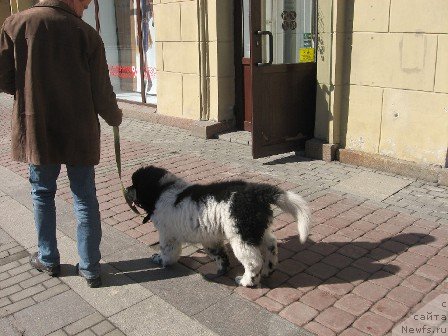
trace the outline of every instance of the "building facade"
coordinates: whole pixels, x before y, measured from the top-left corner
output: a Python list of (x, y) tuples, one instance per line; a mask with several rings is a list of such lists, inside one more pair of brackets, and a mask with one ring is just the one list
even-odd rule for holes
[[(312, 157), (330, 159), (337, 157), (344, 161), (348, 153), (361, 154), (375, 159), (390, 158), (428, 167), (448, 168), (448, 20), (448, 0), (318, 0), (318, 7), (314, 0), (103, 0), (92, 3), (83, 19), (93, 26), (98, 27), (105, 42), (111, 78), (118, 97), (123, 100), (156, 105), (158, 114), (195, 120), (232, 123), (237, 128), (250, 130), (250, 116), (244, 115), (253, 103), (246, 98), (257, 84), (246, 80), (245, 60), (251, 60), (250, 51), (261, 43), (263, 64), (270, 61), (269, 43), (273, 43), (272, 62), (289, 64), (315, 62), (317, 66), (316, 76), (307, 81), (316, 86), (315, 102), (311, 111), (305, 111), (312, 117), (313, 129), (307, 152)], [(251, 12), (255, 3), (259, 4), (261, 15), (261, 25), (272, 34), (272, 42), (268, 33), (257, 41), (251, 34)], [(29, 7), (34, 1), (14, 0), (0, 0), (0, 21), (13, 12)], [(251, 96), (254, 100), (261, 99), (263, 93), (256, 91), (258, 96)], [(293, 90), (286, 93), (294, 95), (298, 94)], [(286, 72), (294, 67), (286, 66)]]
[[(416, 0), (320, 0), (321, 21), (320, 38), (323, 47), (318, 67), (318, 92), (315, 137), (336, 144), (343, 148), (425, 164), (448, 167), (448, 22), (442, 18), (448, 14), (448, 2), (443, 0), (420, 1)], [(331, 58), (331, 63), (322, 60)]]

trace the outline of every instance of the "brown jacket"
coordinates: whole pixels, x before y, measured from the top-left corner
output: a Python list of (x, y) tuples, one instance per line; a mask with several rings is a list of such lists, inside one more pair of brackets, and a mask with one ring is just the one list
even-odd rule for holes
[(103, 43), (98, 33), (80, 18), (63, 2), (56, 0), (43, 0), (32, 8), (9, 17), (5, 21), (0, 34), (0, 90), (14, 95), (15, 99), (12, 120), (12, 154), (14, 160), (40, 165), (47, 164), (94, 165), (99, 163), (100, 155), (100, 139), (99, 114), (110, 126), (118, 126), (123, 118), (110, 82)]

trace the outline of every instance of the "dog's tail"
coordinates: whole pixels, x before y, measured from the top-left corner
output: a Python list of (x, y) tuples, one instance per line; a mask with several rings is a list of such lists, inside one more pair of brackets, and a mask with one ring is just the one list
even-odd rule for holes
[(284, 211), (294, 216), (297, 222), (299, 234), (299, 236), (301, 243), (304, 243), (308, 237), (310, 225), (310, 210), (306, 201), (302, 197), (295, 193), (290, 191), (286, 191), (281, 193), (278, 197), (276, 201), (276, 205), (280, 207)]

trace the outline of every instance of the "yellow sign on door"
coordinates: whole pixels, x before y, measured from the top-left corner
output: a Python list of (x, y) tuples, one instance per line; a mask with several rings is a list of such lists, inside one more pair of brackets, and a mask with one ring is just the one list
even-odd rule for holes
[(314, 59), (315, 49), (313, 48), (300, 48), (299, 51), (299, 63), (305, 63), (312, 62), (316, 61)]

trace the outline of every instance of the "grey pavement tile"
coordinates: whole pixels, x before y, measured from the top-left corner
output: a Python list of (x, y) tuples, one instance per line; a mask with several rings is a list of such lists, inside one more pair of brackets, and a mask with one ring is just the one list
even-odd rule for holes
[(32, 200), (30, 194), (30, 187), (28, 183), (26, 184), (28, 185), (20, 185), (14, 188), (9, 188), (8, 191), (8, 196), (10, 197), (28, 209), (28, 210), (33, 211)]
[[(103, 286), (100, 288), (89, 288), (86, 283), (85, 279), (74, 274), (61, 278), (61, 280), (71, 287), (77, 293), (88, 302), (97, 310), (106, 317), (117, 313), (153, 295), (153, 293), (136, 283), (124, 274), (108, 264), (102, 264), (102, 278)], [(78, 259), (77, 254), (76, 243), (68, 237), (63, 237), (59, 242), (59, 248), (61, 255), (61, 260), (71, 265), (76, 264)]]
[(205, 280), (200, 274), (196, 274), (185, 276), (172, 276), (177, 273), (176, 268), (182, 265), (176, 265), (170, 269), (162, 269), (160, 273), (162, 279), (148, 282), (142, 285), (164, 300), (168, 302), (184, 313), (190, 316), (205, 309), (229, 296), (232, 292), (228, 289), (218, 284)]
[(28, 255), (27, 257), (25, 257), (17, 261), (22, 265), (27, 264), (28, 264), (30, 259)]
[(57, 285), (61, 284), (61, 280), (60, 280), (56, 277), (54, 277), (44, 282), (43, 281), (43, 285), (48, 289), (49, 288), (51, 288)]
[(95, 333), (89, 329), (86, 330), (85, 330), (82, 332), (77, 334), (77, 336), (98, 336), (96, 335), (95, 334)]
[(11, 255), (9, 255), (1, 259), (0, 260), (0, 266), (6, 265), (11, 263), (12, 262), (17, 261), (23, 258), (24, 257), (29, 257), (29, 253), (21, 248), (21, 251)]
[(1, 298), (0, 299), (0, 308), (8, 305), (12, 303), (13, 302), (9, 299), (5, 297)]
[(61, 329), (58, 330), (48, 335), (49, 336), (65, 336), (68, 334), (66, 333)]
[(392, 205), (387, 206), (387, 209), (403, 213), (410, 214), (414, 214), (415, 212), (415, 211), (410, 209), (397, 206), (390, 204)]
[(19, 329), (24, 331), (26, 335), (41, 336), (46, 335), (79, 320), (84, 317), (94, 313), (96, 311), (78, 295), (72, 291), (68, 291), (25, 309), (19, 312), (14, 314), (15, 324)]
[(40, 284), (37, 285), (32, 287), (30, 287), (28, 288), (12, 295), (11, 294), (10, 299), (14, 302), (19, 301), (26, 298), (37, 294), (43, 291), (45, 291), (45, 287), (44, 287)]
[(19, 175), (2, 166), (0, 166), (0, 189), (4, 194), (8, 195), (8, 191), (16, 189), (16, 188), (21, 186), (28, 185), (29, 187), (29, 182), (25, 179), (23, 178)]
[(34, 294), (33, 299), (37, 302), (45, 301), (46, 300), (69, 290), (70, 290), (70, 286), (69, 288), (66, 284), (59, 284), (35, 295)]
[[(21, 246), (17, 246), (8, 250), (9, 255), (13, 255), (18, 253), (24, 251), (24, 248)], [(22, 258), (21, 256), (19, 259)]]
[(14, 276), (32, 269), (33, 268), (29, 262), (18, 267), (12, 269), (7, 272), (12, 276)]
[(26, 280), (32, 277), (32, 276), (29, 272), (25, 272), (11, 277), (0, 282), (0, 290), (2, 290), (6, 288), (21, 282)]
[(128, 236), (108, 225), (103, 224), (103, 234), (102, 241), (100, 247), (103, 258), (108, 255), (115, 253), (118, 251), (123, 250), (134, 245), (140, 244), (140, 242)]
[(0, 166), (0, 187), (5, 194), (9, 197), (12, 198), (32, 211), (32, 204), (30, 192), (30, 185), (28, 180), (13, 172), (4, 167)]
[(0, 318), (13, 314), (19, 311), (31, 306), (35, 304), (35, 303), (31, 298), (27, 298), (25, 299), (0, 308)]
[(376, 201), (383, 201), (396, 193), (403, 188), (412, 183), (412, 180), (404, 178), (399, 178), (372, 172), (363, 172), (338, 184), (331, 188), (336, 190), (367, 198)]
[(124, 333), (117, 329), (112, 330), (114, 331), (109, 332), (103, 336), (127, 336)]
[(29, 287), (34, 286), (43, 282), (52, 279), (50, 278), (52, 277), (45, 273), (38, 273), (38, 274), (29, 279), (22, 281), (18, 284), (23, 288), (26, 289)]
[(22, 289), (18, 284), (14, 284), (14, 285), (1, 290), (0, 291), (0, 298), (6, 297), (10, 295), (18, 292), (22, 290)]
[(199, 274), (189, 269), (178, 263), (178, 264), (165, 268), (161, 268), (151, 263), (148, 259), (150, 255), (149, 250), (146, 246), (140, 244), (123, 251), (110, 255), (105, 259), (109, 264), (118, 269), (132, 279), (181, 311), (190, 316), (198, 312), (203, 310), (230, 295), (231, 291), (218, 284), (206, 280)]
[[(7, 251), (12, 248), (20, 245), (15, 241), (11, 240), (10, 242), (5, 243), (1, 245), (0, 246), (0, 251)], [(2, 232), (4, 232), (3, 229)]]
[(217, 138), (222, 141), (231, 142), (232, 142), (248, 146), (251, 145), (252, 141), (252, 137), (251, 132), (243, 131), (234, 131), (236, 132), (223, 133), (218, 135)]
[(149, 257), (158, 251), (153, 248), (140, 243), (124, 249), (116, 251), (112, 254), (107, 255), (103, 257), (103, 260), (108, 263), (112, 266), (122, 271), (127, 272), (141, 268), (154, 268), (154, 265), (149, 262)]
[(10, 317), (0, 318), (0, 335), (9, 336), (22, 336), (24, 335), (23, 330), (18, 329), (15, 325), (14, 323), (14, 319)]
[[(36, 237), (34, 225), (34, 218), (32, 212), (15, 200), (10, 200), (0, 204), (0, 213), (2, 213), (2, 217), (0, 219), (0, 226), (21, 245), (27, 248), (37, 245)], [(16, 224), (20, 222), (20, 226)]]
[(412, 215), (419, 218), (428, 220), (436, 222), (441, 219), (436, 216), (434, 216), (430, 214), (420, 212), (416, 212)]
[[(0, 229), (0, 247), (5, 244), (10, 243), (14, 241), (4, 230)], [(0, 250), (2, 250), (1, 248)]]
[(174, 336), (183, 335), (196, 335), (194, 336), (217, 335), (202, 325), (197, 321), (182, 313), (155, 295), (115, 315), (110, 317), (110, 321), (124, 332), (127, 336), (166, 335)]
[(79, 320), (69, 325), (64, 328), (64, 331), (70, 335), (74, 335), (83, 331), (95, 325), (104, 320), (104, 317), (100, 314), (96, 312)]
[(109, 320), (105, 320), (90, 328), (96, 335), (97, 335), (101, 336), (110, 332), (115, 329), (115, 326), (108, 321)]
[(268, 336), (313, 335), (277, 315), (269, 312), (263, 308), (247, 301), (243, 299), (237, 294), (233, 295), (225, 299), (194, 316), (194, 318), (218, 334), (224, 336), (244, 335), (247, 336), (260, 336), (264, 335)]

